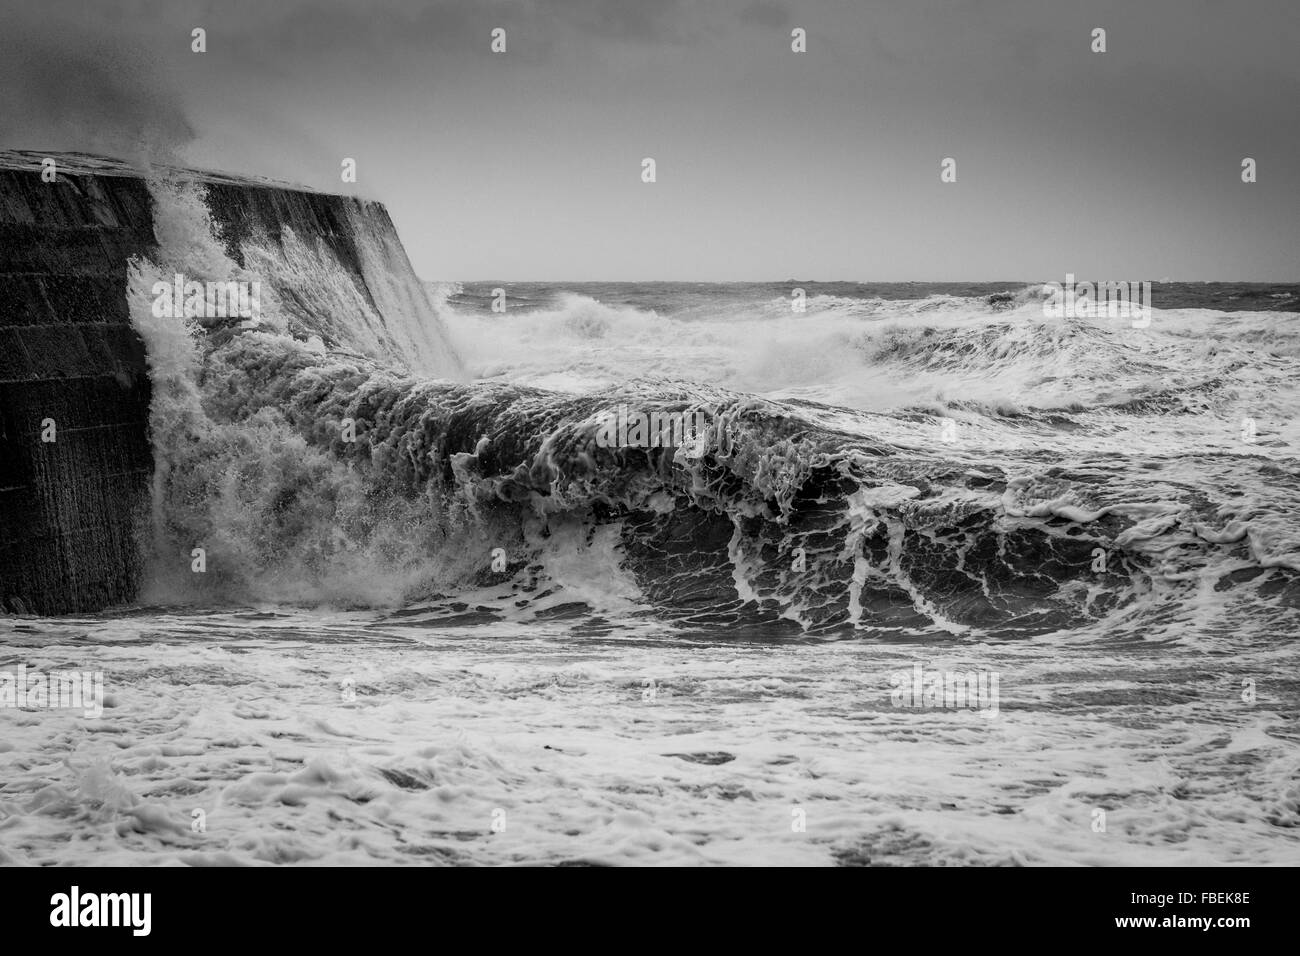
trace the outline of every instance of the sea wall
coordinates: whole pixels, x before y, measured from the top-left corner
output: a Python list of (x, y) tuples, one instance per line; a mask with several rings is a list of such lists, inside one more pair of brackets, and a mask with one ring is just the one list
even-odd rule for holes
[(52, 614), (91, 610), (131, 600), (140, 584), (140, 530), (147, 511), (152, 462), (147, 431), (150, 391), (142, 342), (131, 327), (125, 294), (128, 257), (149, 249), (153, 242), (149, 192), (143, 180), (119, 176), (61, 175), (56, 182), (43, 182), (39, 166), (0, 169), (0, 606), (8, 612)]
[(382, 204), (354, 197), (322, 194), (289, 185), (192, 170), (154, 168), (146, 174), (109, 158), (56, 153), (57, 179), (42, 176), (42, 153), (0, 152), (0, 613), (60, 614), (91, 611), (130, 602), (138, 596), (145, 570), (153, 468), (149, 429), (151, 389), (143, 343), (132, 325), (127, 299), (128, 259), (156, 251), (156, 199), (146, 178), (199, 182), (216, 232), (234, 259), (262, 274), (301, 334), (318, 335), (327, 346), (370, 356), (434, 377), (455, 377), (460, 364)]

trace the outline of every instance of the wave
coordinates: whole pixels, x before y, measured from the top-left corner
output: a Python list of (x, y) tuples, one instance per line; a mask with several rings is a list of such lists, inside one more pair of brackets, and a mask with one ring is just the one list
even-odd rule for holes
[[(934, 409), (907, 407), (883, 415), (645, 373), (610, 384), (571, 360), (564, 370), (598, 379), (569, 390), (498, 378), (470, 383), (426, 376), (422, 342), (457, 339), (470, 366), (490, 353), (514, 370), (545, 343), (595, 343), (585, 361), (629, 364), (637, 342), (663, 355), (662, 337), (681, 335), (680, 349), (745, 349), (759, 320), (777, 349), (796, 322), (772, 316), (695, 323), (577, 297), (504, 321), (425, 314), (423, 330), (376, 321), (347, 285), (313, 278), (323, 257), (293, 238), (246, 236), (235, 251), (217, 237), (197, 191), (155, 184), (158, 256), (132, 265), (130, 302), (155, 378), (151, 427), (156, 461), (151, 599), (163, 601), (325, 603), (555, 615), (565, 607), (657, 617), (683, 624), (816, 632), (1034, 634), (1145, 613), (1204, 588), (1249, 582), (1276, 603), (1295, 602), (1300, 554), (1300, 498), (1290, 471), (1264, 458), (1253, 491), (1215, 494), (1236, 461), (1214, 456), (1143, 461), (1103, 454), (1063, 464), (1034, 452), (990, 454), (976, 424), (992, 410), (970, 414), (964, 443), (948, 443)], [(854, 314), (821, 335), (848, 336), (856, 347), (836, 350), (837, 361), (904, 374), (1015, 376), (1037, 362), (1041, 376), (1099, 376), (1118, 355), (1148, 379), (1175, 361), (1176, 337), (1146, 344), (1078, 322), (1051, 329), (1023, 314), (1030, 302), (1006, 308), (918, 301), (900, 308), (943, 319), (912, 327)], [(155, 317), (149, 307), (151, 282), (174, 271), (206, 279), (256, 278), (268, 289), (259, 318), (237, 324)], [(709, 421), (701, 455), (680, 447), (605, 447), (599, 437), (606, 414), (619, 407), (667, 415), (701, 414)], [(1062, 435), (1072, 423), (1070, 413), (1036, 414), (1018, 425)], [(203, 549), (204, 571), (194, 573), (195, 548)]]
[(664, 300), (664, 311), (603, 302), (585, 294), (563, 293), (537, 305), (500, 315), (451, 304), (443, 313), (475, 377), (574, 391), (598, 389), (634, 378), (704, 381), (773, 399), (800, 399), (879, 413), (912, 408), (988, 410), (1027, 414), (1165, 406), (1172, 412), (1214, 402), (1226, 433), (1235, 432), (1243, 416), (1285, 422), (1297, 418), (1295, 379), (1300, 372), (1300, 326), (1292, 313), (1217, 313), (1206, 310), (1154, 310), (1149, 328), (1133, 329), (1128, 320), (1045, 318), (1042, 286), (1028, 286), (1010, 293), (967, 297), (936, 295), (902, 301), (814, 295), (803, 313), (792, 313), (789, 298), (700, 303), (698, 295)]

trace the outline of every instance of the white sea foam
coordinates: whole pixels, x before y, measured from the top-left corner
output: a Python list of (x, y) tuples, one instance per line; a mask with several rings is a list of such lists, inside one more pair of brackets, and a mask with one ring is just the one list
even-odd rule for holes
[[(1248, 657), (1230, 606), (1198, 623), (1221, 634), (1213, 647), (1164, 642), (1138, 649), (1100, 631), (1008, 644), (785, 644), (673, 639), (643, 624), (585, 637), (566, 624), (439, 626), (421, 618), (276, 611), (164, 613), (95, 622), (43, 622), (5, 642), (39, 667), (92, 647), (115, 693), (94, 734), (75, 715), (7, 714), (0, 759), (3, 861), (13, 864), (442, 864), (446, 863), (875, 864), (1293, 865), (1300, 861), (1300, 808), (1286, 687), (1273, 683), (1280, 652)], [(935, 671), (995, 670), (1000, 676), (998, 714), (894, 707), (889, 677), (918, 663)], [(1258, 679), (1256, 703), (1241, 702), (1242, 677)], [(795, 809), (805, 812), (806, 832), (792, 830)]]

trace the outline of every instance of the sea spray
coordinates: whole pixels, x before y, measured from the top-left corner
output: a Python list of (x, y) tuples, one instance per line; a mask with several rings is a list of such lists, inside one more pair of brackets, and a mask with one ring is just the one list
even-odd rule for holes
[[(427, 578), (440, 531), (438, 500), (374, 494), (361, 455), (342, 459), (330, 453), (330, 442), (314, 445), (287, 423), (285, 402), (309, 406), (312, 393), (278, 394), (266, 381), (288, 365), (313, 363), (322, 358), (308, 328), (289, 331), (294, 322), (282, 309), (274, 283), (237, 265), (217, 240), (198, 186), (153, 185), (158, 252), (149, 260), (131, 263), (129, 297), (133, 321), (145, 341), (154, 387), (150, 426), (155, 455), (152, 557), (155, 599), (198, 599), (372, 602), (399, 602)], [(260, 320), (234, 326), (181, 314), (159, 314), (151, 306), (153, 284), (173, 272), (205, 281), (261, 281), (265, 289)], [(342, 363), (322, 371), (320, 382), (333, 376), (344, 389), (378, 370)], [(229, 415), (232, 395), (241, 395), (258, 406), (236, 419)], [(208, 560), (202, 574), (192, 572), (189, 557), (194, 547), (203, 547)], [(342, 434), (337, 422), (320, 418), (316, 430)]]

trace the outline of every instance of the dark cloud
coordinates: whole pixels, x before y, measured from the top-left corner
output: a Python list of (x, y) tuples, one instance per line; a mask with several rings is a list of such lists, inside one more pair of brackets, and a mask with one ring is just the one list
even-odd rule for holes
[(161, 77), (146, 46), (64, 24), (55, 32), (32, 9), (26, 19), (15, 13), (6, 14), (0, 46), (0, 144), (5, 147), (99, 152), (130, 160), (176, 161), (181, 150), (196, 137), (173, 86)]
[[(1291, 212), (1300, 189), (1296, 0), (1238, 0), (1232, 6), (1187, 0), (1092, 0), (1085, 9), (1066, 0), (458, 0), (51, 0), (0, 2), (0, 146), (142, 155), (283, 178), (339, 191), (339, 158), (356, 157), (365, 174), (355, 189), (388, 201), (414, 259), (429, 275), (589, 278), (751, 278), (794, 274), (845, 277), (870, 264), (871, 277), (963, 278), (1096, 272), (1264, 279), (1294, 272), (1300, 222)], [(958, 157), (960, 186), (938, 189), (938, 160)], [(658, 157), (660, 181), (650, 190), (638, 179), (641, 157)], [(1259, 160), (1260, 181), (1246, 188), (1237, 175), (1242, 156)], [(208, 53), (190, 53), (190, 29), (208, 28)], [(788, 30), (807, 27), (809, 52), (791, 52)], [(509, 54), (490, 52), (490, 31), (508, 29)], [(1090, 52), (1091, 29), (1108, 28), (1109, 52)], [(1039, 210), (1081, 209), (1069, 222)]]

